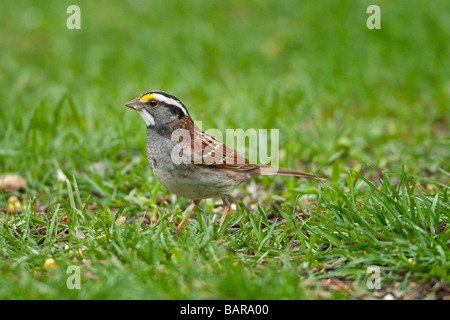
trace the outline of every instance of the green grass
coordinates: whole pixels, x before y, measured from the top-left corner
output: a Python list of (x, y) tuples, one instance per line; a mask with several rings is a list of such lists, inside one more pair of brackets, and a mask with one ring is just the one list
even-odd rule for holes
[[(397, 298), (448, 298), (450, 261), (449, 220), (450, 137), (449, 133), (450, 69), (449, 53), (450, 11), (449, 1), (377, 1), (381, 9), (381, 30), (366, 29), (368, 1), (263, 1), (212, 3), (203, 1), (143, 2), (80, 1), (82, 30), (67, 30), (66, 25), (68, 1), (53, 1), (42, 6), (32, 1), (1, 2), (0, 38), (2, 45), (0, 59), (0, 173), (15, 173), (24, 177), (28, 186), (23, 190), (0, 193), (0, 299), (340, 299), (381, 298), (389, 292)], [(218, 231), (219, 208), (210, 200), (204, 201), (181, 235), (173, 234), (189, 201), (172, 195), (154, 179), (145, 157), (145, 127), (141, 118), (122, 104), (150, 88), (171, 92), (183, 101), (195, 120), (202, 120), (202, 129), (279, 129), (280, 166), (309, 170), (329, 178), (326, 183), (277, 177), (261, 177), (235, 190), (236, 208), (227, 221), (224, 230)], [(81, 289), (69, 290), (66, 283), (70, 264), (81, 267)], [(380, 267), (381, 289), (370, 290), (367, 286), (368, 266)], [(22, 213), (7, 213), (10, 197), (17, 196), (22, 206)], [(55, 261), (55, 267), (43, 267), (48, 258)], [(58, 172), (63, 172), (69, 180), (58, 179)]]

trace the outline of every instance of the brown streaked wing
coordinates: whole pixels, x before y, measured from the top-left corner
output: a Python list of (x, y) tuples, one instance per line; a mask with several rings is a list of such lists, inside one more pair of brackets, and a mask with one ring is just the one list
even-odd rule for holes
[(239, 153), (207, 133), (197, 128), (195, 129), (193, 142), (191, 140), (191, 147), (193, 150), (193, 161), (196, 163), (195, 159), (200, 159), (200, 152), (201, 154), (202, 164), (221, 167), (236, 168), (240, 168), (252, 164), (249, 160)]

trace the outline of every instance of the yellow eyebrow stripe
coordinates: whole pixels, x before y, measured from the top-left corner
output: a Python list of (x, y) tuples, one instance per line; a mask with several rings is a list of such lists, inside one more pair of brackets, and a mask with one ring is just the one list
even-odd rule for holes
[(144, 102), (154, 98), (155, 97), (154, 94), (146, 94), (142, 96), (141, 95), (140, 100), (142, 102)]

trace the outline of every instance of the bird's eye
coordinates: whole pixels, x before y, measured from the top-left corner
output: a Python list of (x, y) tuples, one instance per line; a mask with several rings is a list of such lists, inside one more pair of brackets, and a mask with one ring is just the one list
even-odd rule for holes
[(150, 100), (149, 102), (152, 107), (153, 105), (153, 107), (157, 105), (157, 101), (155, 100)]

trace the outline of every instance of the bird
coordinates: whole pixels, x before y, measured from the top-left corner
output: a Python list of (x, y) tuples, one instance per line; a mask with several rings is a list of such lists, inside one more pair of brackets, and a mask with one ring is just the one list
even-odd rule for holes
[(152, 90), (143, 93), (133, 100), (126, 102), (125, 106), (137, 111), (143, 119), (147, 128), (147, 135), (146, 150), (148, 163), (156, 179), (170, 192), (182, 197), (192, 200), (192, 207), (177, 226), (177, 231), (181, 230), (188, 219), (203, 199), (212, 198), (221, 198), (223, 203), (223, 211), (220, 221), (219, 231), (221, 229), (232, 204), (232, 200), (229, 194), (234, 187), (250, 179), (263, 175), (278, 175), (321, 180), (323, 179), (312, 174), (290, 169), (281, 168), (253, 163), (235, 150), (199, 128), (194, 122), (184, 104), (175, 96), (164, 91)]

